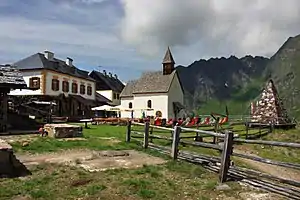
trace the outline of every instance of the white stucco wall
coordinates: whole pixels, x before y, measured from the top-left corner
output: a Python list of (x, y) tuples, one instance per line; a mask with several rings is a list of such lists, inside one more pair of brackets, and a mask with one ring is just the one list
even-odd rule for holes
[[(134, 107), (134, 98), (132, 97), (122, 97), (121, 100), (121, 107), (125, 108), (129, 108), (129, 103), (132, 102)], [(121, 117), (124, 118), (130, 118), (131, 116), (131, 112), (123, 111), (121, 113)]]
[(112, 96), (113, 98), (112, 94), (113, 96), (112, 90), (98, 90), (97, 92), (108, 99), (112, 101)]
[[(29, 79), (33, 77), (39, 77), (40, 79), (40, 85), (42, 88), (42, 75), (41, 70), (37, 70), (33, 71), (22, 71), (22, 74), (25, 81), (28, 87), (29, 87)], [(13, 95), (40, 95), (42, 94), (42, 90), (41, 89), (35, 90), (19, 89), (15, 89), (17, 90), (13, 90), (8, 94)]]
[[(168, 118), (172, 118), (173, 119), (175, 117), (173, 107), (173, 102), (180, 102), (183, 106), (184, 104), (184, 97), (183, 92), (181, 88), (179, 80), (177, 75), (176, 75), (173, 80), (170, 87), (168, 95)], [(181, 116), (176, 116), (179, 117), (183, 117)]]
[[(162, 113), (162, 117), (167, 119), (168, 115), (168, 98), (167, 93), (160, 93), (162, 94), (156, 93), (158, 94), (137, 94), (133, 97), (129, 97), (123, 98), (121, 100), (121, 106), (125, 108), (129, 108), (129, 103), (132, 102), (133, 104), (133, 109), (146, 109), (148, 100), (152, 100), (152, 107), (153, 111), (145, 111), (147, 116), (155, 116), (156, 111), (161, 111)], [(138, 110), (134, 112), (134, 117), (139, 118), (142, 114), (142, 110)], [(129, 112), (121, 112), (121, 117), (131, 117), (131, 113)]]
[[(160, 111), (162, 112), (162, 116), (163, 118), (167, 118), (168, 116), (168, 98), (167, 93), (159, 93), (155, 94), (138, 94), (134, 96), (134, 105), (133, 107), (137, 109), (142, 109), (147, 108), (147, 104), (148, 100), (151, 100), (152, 102), (152, 109), (155, 109), (152, 111), (145, 111), (147, 116), (148, 115), (151, 116), (155, 116), (156, 111)], [(142, 113), (142, 111), (137, 111), (136, 114), (137, 117), (140, 117)]]
[[(64, 74), (56, 73), (58, 72), (47, 71), (46, 76), (46, 87), (45, 94), (47, 95), (51, 95), (56, 96), (62, 93), (64, 93), (67, 97), (69, 93), (70, 94), (75, 94), (73, 93), (72, 92), (72, 85), (73, 81), (76, 81), (78, 85), (78, 93), (74, 95), (79, 95), (87, 99), (94, 100), (95, 100), (95, 82), (83, 79)], [(58, 79), (60, 82), (59, 91), (53, 91), (52, 88), (52, 81), (53, 77), (58, 77)], [(67, 79), (69, 82), (69, 92), (67, 93), (62, 91), (62, 83), (64, 79)], [(82, 83), (86, 86), (84, 95), (80, 94), (80, 86)], [(90, 84), (91, 84), (92, 90), (92, 95), (87, 95), (87, 85)]]
[(112, 101), (113, 104), (116, 105), (120, 105), (121, 103), (120, 99), (113, 99), (113, 93), (115, 93), (111, 90), (98, 90), (97, 92), (103, 96), (107, 98)]

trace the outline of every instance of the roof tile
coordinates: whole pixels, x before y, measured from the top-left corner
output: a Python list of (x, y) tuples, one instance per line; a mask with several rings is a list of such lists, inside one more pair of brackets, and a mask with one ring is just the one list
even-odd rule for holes
[(167, 75), (162, 75), (164, 74), (160, 71), (152, 72), (147, 72), (142, 75), (140, 79), (134, 81), (128, 82), (128, 83), (125, 87), (120, 96), (122, 97), (126, 97), (133, 96), (133, 94), (144, 93), (161, 93), (168, 92), (173, 79), (176, 74), (176, 70), (174, 70), (171, 74)]

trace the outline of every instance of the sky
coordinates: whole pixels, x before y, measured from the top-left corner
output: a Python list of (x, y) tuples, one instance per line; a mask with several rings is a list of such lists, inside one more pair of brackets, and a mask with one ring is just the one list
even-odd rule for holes
[(211, 57), (228, 57), (232, 55), (239, 57), (250, 55), (271, 57), (288, 38), (300, 34), (300, 0), (174, 0), (0, 0), (0, 63), (13, 63), (32, 54), (49, 50), (55, 53), (55, 57), (62, 59), (69, 57), (73, 58), (74, 64), (78, 67), (89, 71), (95, 69), (109, 71), (116, 74), (124, 81), (137, 78), (143, 71), (160, 70), (163, 57), (166, 50), (169, 45), (177, 65), (188, 65), (199, 59), (207, 59)]

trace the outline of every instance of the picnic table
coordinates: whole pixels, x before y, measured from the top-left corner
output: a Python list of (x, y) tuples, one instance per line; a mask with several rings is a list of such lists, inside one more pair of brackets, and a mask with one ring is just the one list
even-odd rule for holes
[(85, 124), (85, 128), (88, 128), (87, 124), (88, 122), (92, 122), (94, 120), (92, 119), (81, 119), (80, 122), (84, 122)]

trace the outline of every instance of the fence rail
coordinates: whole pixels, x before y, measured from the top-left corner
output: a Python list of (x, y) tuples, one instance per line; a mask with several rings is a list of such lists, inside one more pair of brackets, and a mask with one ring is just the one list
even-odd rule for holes
[[(150, 125), (150, 122), (140, 123), (129, 121), (127, 127), (126, 141), (129, 142), (133, 139), (141, 142), (144, 148), (150, 148), (169, 155), (174, 159), (181, 159), (193, 163), (200, 164), (205, 168), (215, 172), (219, 173), (219, 181), (222, 183), (227, 181), (229, 177), (239, 179), (253, 186), (259, 187), (264, 189), (284, 196), (293, 199), (300, 199), (300, 182), (295, 180), (291, 180), (273, 176), (272, 175), (232, 165), (232, 157), (239, 157), (244, 159), (248, 159), (267, 164), (300, 170), (300, 165), (296, 163), (281, 162), (256, 156), (234, 152), (234, 145), (242, 143), (276, 146), (291, 148), (300, 148), (300, 144), (298, 143), (281, 142), (277, 141), (251, 140), (238, 138), (231, 130), (226, 130), (222, 133), (215, 132), (177, 126), (170, 128)], [(204, 155), (193, 152), (183, 151), (180, 147), (180, 145), (187, 145), (215, 150), (220, 152), (220, 156)], [(167, 147), (153, 143), (153, 139), (165, 140), (171, 142), (171, 146)], [(167, 134), (170, 130), (171, 137), (153, 134), (153, 129), (164, 130)], [(203, 136), (213, 137), (214, 139), (212, 143), (206, 142), (203, 141)], [(143, 131), (132, 130), (133, 125), (144, 128)], [(187, 133), (195, 133), (195, 136), (185, 135)], [(187, 140), (192, 138), (196, 141)], [(293, 185), (293, 188), (288, 187)], [(277, 182), (270, 182), (269, 180)], [(137, 138), (143, 139), (142, 141)], [(295, 187), (299, 187), (296, 190)]]

